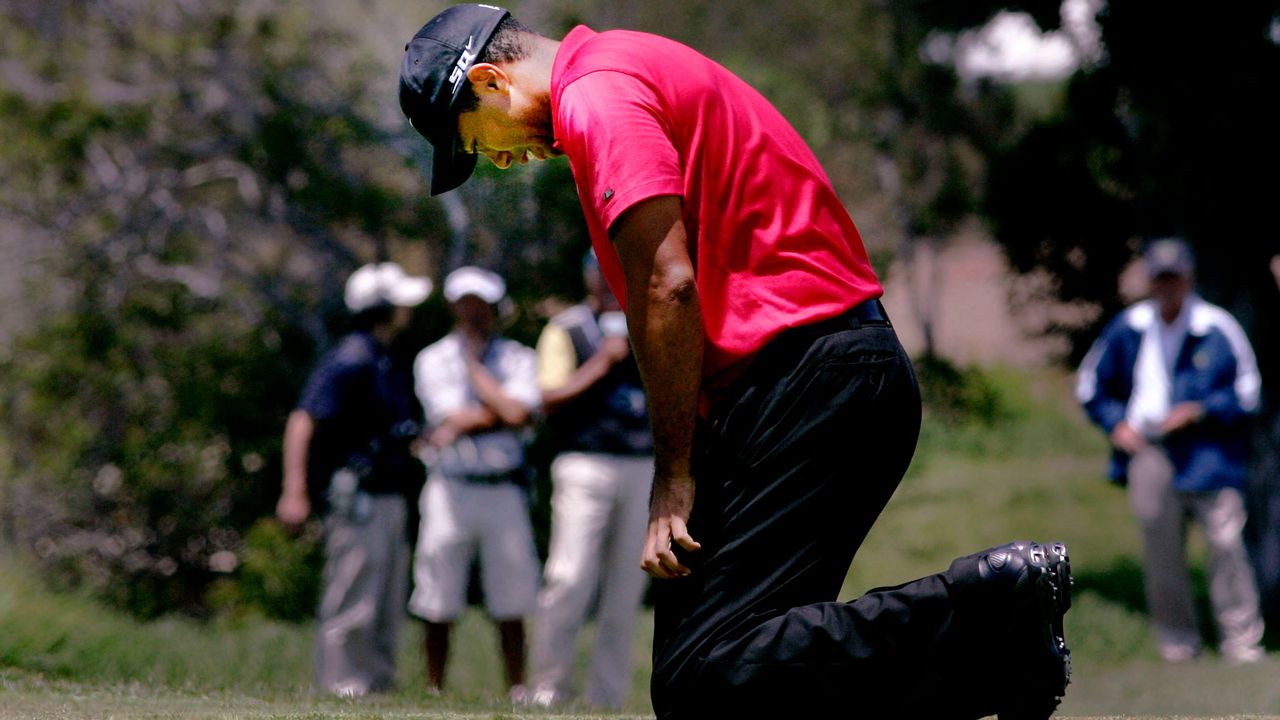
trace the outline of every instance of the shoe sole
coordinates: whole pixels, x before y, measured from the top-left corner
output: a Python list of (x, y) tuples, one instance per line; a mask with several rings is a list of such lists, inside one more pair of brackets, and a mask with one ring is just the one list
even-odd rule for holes
[(1069, 554), (1065, 543), (1054, 542), (1036, 546), (1040, 552), (1047, 570), (1037, 580), (1037, 596), (1042, 624), (1043, 640), (1056, 671), (1051, 689), (1055, 697), (1054, 707), (1061, 700), (1071, 679), (1072, 669), (1070, 651), (1065, 640), (1064, 617), (1071, 605), (1071, 592), (1073, 581), (1070, 570)]
[(1029, 693), (1015, 703), (1016, 707), (1007, 708), (998, 713), (999, 720), (1045, 720), (1053, 714), (1064, 695), (1072, 673), (1070, 651), (1065, 642), (1063, 619), (1071, 604), (1071, 590), (1073, 582), (1067, 548), (1064, 543), (1054, 542), (1041, 545), (1033, 543), (1031, 549), (1032, 563), (1044, 569), (1035, 580), (1035, 600), (1040, 620), (1041, 639), (1040, 646), (1047, 651), (1044, 657), (1048, 681), (1042, 690)]

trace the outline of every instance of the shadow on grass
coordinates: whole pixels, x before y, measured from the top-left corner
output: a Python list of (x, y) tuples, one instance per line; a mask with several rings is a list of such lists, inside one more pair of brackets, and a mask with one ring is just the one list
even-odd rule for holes
[[(1147, 609), (1143, 584), (1143, 572), (1139, 559), (1131, 557), (1119, 557), (1108, 566), (1083, 568), (1073, 567), (1074, 593), (1092, 593), (1128, 611), (1146, 615)], [(1205, 646), (1215, 646), (1217, 639), (1217, 629), (1213, 620), (1212, 606), (1208, 592), (1208, 585), (1203, 567), (1193, 567), (1190, 571), (1193, 596)], [(1273, 623), (1268, 626), (1263, 643), (1269, 652), (1280, 651), (1280, 628)]]

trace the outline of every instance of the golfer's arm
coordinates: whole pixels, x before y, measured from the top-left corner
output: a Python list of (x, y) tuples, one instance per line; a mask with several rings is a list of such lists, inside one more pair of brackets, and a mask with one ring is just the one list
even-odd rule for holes
[(646, 387), (655, 444), (655, 484), (671, 478), (691, 478), (691, 455), (702, 368), (704, 335), (700, 304), (679, 197), (665, 196), (646, 200), (628, 209), (611, 227), (610, 235), (624, 270), (627, 292), (627, 317), (634, 353)]

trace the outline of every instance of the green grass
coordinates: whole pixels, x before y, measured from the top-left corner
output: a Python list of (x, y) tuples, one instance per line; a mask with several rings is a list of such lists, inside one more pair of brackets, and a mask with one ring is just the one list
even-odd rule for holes
[[(1065, 717), (1257, 717), (1280, 714), (1280, 654), (1272, 653), (1264, 663), (1241, 668), (1227, 667), (1211, 653), (1192, 665), (1171, 666), (1158, 662), (1143, 609), (1138, 560), (1139, 539), (1120, 490), (1102, 480), (1105, 446), (1070, 403), (1065, 378), (1000, 370), (990, 375), (1003, 400), (1002, 411), (993, 423), (929, 429), (922, 440), (921, 456), (859, 553), (841, 594), (846, 600), (877, 586), (897, 584), (945, 568), (953, 557), (1016, 538), (1063, 539), (1070, 544), (1077, 584), (1075, 605), (1066, 618), (1076, 676), (1058, 715)], [(143, 624), (108, 610), (83, 595), (50, 593), (22, 560), (0, 557), (0, 718), (373, 718), (648, 717), (648, 656), (652, 617), (646, 612), (637, 631), (635, 677), (624, 715), (517, 713), (502, 698), (496, 636), (479, 613), (469, 612), (458, 626), (446, 696), (428, 696), (422, 683), (421, 627), (409, 623), (401, 653), (401, 689), (376, 699), (350, 703), (316, 695), (310, 689), (312, 627), (248, 617), (200, 623), (175, 617)], [(1204, 544), (1193, 534), (1193, 562), (1203, 565)]]

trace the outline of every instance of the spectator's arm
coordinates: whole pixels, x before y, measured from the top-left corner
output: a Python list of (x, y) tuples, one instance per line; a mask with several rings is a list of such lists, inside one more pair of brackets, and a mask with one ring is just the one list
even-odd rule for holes
[(467, 361), (468, 374), (477, 398), (502, 424), (513, 427), (526, 425), (531, 419), (531, 408), (510, 395), (504, 390), (503, 386), (480, 361), (469, 357)]
[(1223, 425), (1230, 425), (1240, 421), (1246, 416), (1258, 412), (1260, 397), (1260, 375), (1253, 350), (1242, 328), (1229, 315), (1220, 319), (1217, 328), (1222, 334), (1229, 348), (1234, 367), (1233, 380), (1229, 385), (1216, 388), (1202, 401), (1205, 417)]
[(483, 431), (496, 427), (500, 422), (499, 416), (487, 406), (469, 406), (458, 410), (447, 416), (442, 424), (448, 426), (459, 434), (465, 434)]
[(298, 526), (305, 522), (310, 513), (307, 479), (307, 459), (311, 442), (314, 436), (315, 424), (311, 416), (301, 409), (292, 412), (287, 419), (283, 442), (283, 481), (282, 492), (276, 508), (277, 517), (285, 524), (292, 527)]
[(582, 364), (566, 372), (560, 371), (543, 373), (542, 368), (556, 363), (566, 351), (571, 358), (574, 353), (571, 339), (567, 331), (552, 324), (545, 329), (538, 341), (539, 369), (539, 381), (542, 407), (548, 415), (553, 414), (578, 398), (607, 376), (614, 366), (630, 355), (630, 347), (626, 338), (616, 337), (605, 338), (599, 349)]
[(1117, 386), (1126, 385), (1118, 374), (1132, 370), (1123, 368), (1123, 358), (1111, 337), (1111, 327), (1091, 346), (1077, 373), (1076, 396), (1090, 419), (1110, 435), (1125, 418), (1128, 398), (1120, 396), (1116, 391)]

